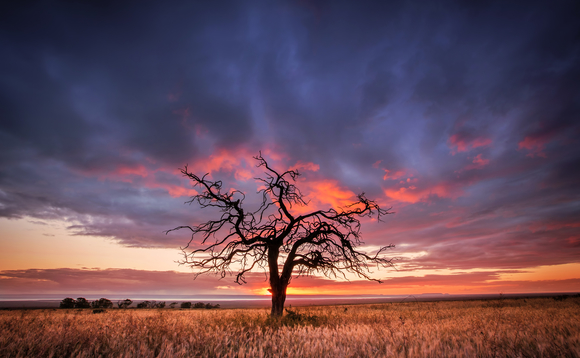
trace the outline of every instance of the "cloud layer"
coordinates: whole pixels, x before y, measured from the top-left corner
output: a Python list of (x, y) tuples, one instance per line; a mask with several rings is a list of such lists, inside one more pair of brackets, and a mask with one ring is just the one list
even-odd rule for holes
[(124, 245), (143, 247), (177, 247), (188, 242), (186, 235), (164, 235), (164, 230), (210, 218), (212, 214), (183, 204), (195, 191), (176, 169), (186, 164), (198, 174), (207, 173), (251, 195), (258, 188), (252, 178), (261, 174), (252, 158), (260, 149), (276, 168), (298, 168), (304, 175), (299, 183), (315, 205), (339, 206), (361, 191), (397, 212), (383, 223), (364, 223), (363, 232), (367, 245), (397, 244), (400, 268), (510, 269), (578, 262), (580, 257), (580, 86), (578, 6), (571, 2), (483, 2), (403, 3), (296, 1), (208, 3), (184, 1), (162, 4), (40, 2), (3, 5), (0, 20), (0, 216), (8, 218), (60, 219), (68, 222), (71, 233), (111, 237)]
[[(227, 278), (220, 280), (218, 276), (200, 275), (194, 281), (191, 274), (172, 271), (154, 271), (127, 269), (76, 269), (65, 268), (61, 269), (0, 270), (1, 294), (29, 294), (72, 295), (82, 293), (86, 295), (112, 295), (116, 296), (135, 295), (217, 295), (239, 294), (267, 295), (268, 282), (263, 274), (250, 274), (248, 284), (243, 286), (232, 284)], [(381, 284), (368, 281), (348, 281), (341, 282), (319, 277), (302, 277), (293, 279), (288, 294), (329, 294), (333, 295), (372, 294), (378, 295), (436, 293), (444, 292), (456, 294), (493, 293), (562, 292), (573, 292), (580, 289), (580, 279), (518, 280), (505, 281), (500, 279), (498, 273), (486, 272), (459, 272), (455, 274), (431, 274), (419, 277), (412, 276), (389, 278)]]

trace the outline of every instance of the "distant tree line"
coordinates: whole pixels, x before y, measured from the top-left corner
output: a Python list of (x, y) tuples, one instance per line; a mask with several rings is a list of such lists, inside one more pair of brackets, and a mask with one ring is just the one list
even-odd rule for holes
[(190, 302), (184, 302), (181, 304), (181, 308), (187, 309), (191, 308), (198, 309), (203, 308), (207, 309), (220, 308), (220, 306), (219, 304), (213, 305), (210, 303), (196, 302), (198, 303), (193, 304)]
[[(87, 308), (100, 309), (113, 308), (113, 302), (107, 298), (103, 298), (90, 302), (86, 298), (82, 297), (75, 299), (68, 297), (62, 300), (60, 304), (60, 308)], [(220, 308), (219, 304), (212, 305), (211, 303), (198, 302), (194, 304), (190, 302), (182, 302), (180, 308), (187, 309), (193, 308), (198, 309), (203, 308), (207, 309)], [(136, 308), (166, 308), (166, 302), (148, 301), (144, 301), (137, 304)], [(118, 308), (123, 309), (129, 308), (134, 302), (130, 299), (117, 301)], [(168, 305), (171, 308), (175, 308), (178, 304), (178, 302), (174, 302)]]

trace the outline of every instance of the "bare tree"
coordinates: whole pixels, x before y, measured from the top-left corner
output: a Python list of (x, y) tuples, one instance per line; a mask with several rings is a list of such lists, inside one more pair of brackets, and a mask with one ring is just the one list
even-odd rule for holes
[(381, 282), (370, 276), (369, 264), (385, 267), (392, 266), (392, 260), (384, 257), (385, 249), (394, 248), (392, 244), (382, 247), (372, 255), (356, 249), (362, 244), (360, 217), (376, 217), (380, 221), (381, 217), (392, 213), (379, 207), (376, 202), (365, 197), (364, 193), (357, 196), (358, 200), (342, 208), (315, 211), (299, 215), (292, 213), (292, 207), (308, 205), (303, 195), (294, 184), (299, 174), (297, 170), (288, 170), (280, 174), (270, 166), (260, 153), (256, 158), (259, 167), (265, 168), (265, 178), (255, 178), (264, 186), (258, 193), (262, 195), (261, 206), (255, 211), (245, 211), (243, 204), (245, 194), (237, 190), (224, 191), (222, 182), (209, 180), (206, 175), (200, 177), (190, 172), (186, 166), (180, 171), (192, 180), (195, 186), (201, 188), (201, 192), (190, 199), (187, 203), (197, 203), (203, 208), (218, 208), (221, 214), (218, 218), (193, 226), (179, 226), (166, 232), (183, 229), (191, 230), (191, 238), (187, 246), (183, 248), (184, 258), (180, 263), (188, 265), (196, 270), (196, 275), (211, 272), (224, 276), (235, 273), (235, 281), (239, 284), (246, 283), (245, 274), (259, 267), (268, 272), (272, 301), (271, 316), (279, 316), (283, 314), (287, 288), (293, 275), (307, 275), (319, 272), (330, 278), (341, 274), (346, 279), (345, 272), (353, 273), (364, 279)]

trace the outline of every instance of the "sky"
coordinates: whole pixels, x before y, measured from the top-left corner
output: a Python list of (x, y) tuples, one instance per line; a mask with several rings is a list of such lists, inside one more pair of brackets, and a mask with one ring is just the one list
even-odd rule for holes
[(0, 295), (49, 294), (264, 294), (268, 284), (264, 272), (251, 273), (247, 285), (235, 285), (233, 277), (200, 276), (195, 280), (190, 268), (178, 264), (190, 234), (164, 231), (180, 225), (192, 225), (211, 219), (215, 213), (185, 203), (196, 190), (178, 171), (183, 166), (245, 192), (249, 208), (258, 201), (256, 177), (264, 176), (253, 157), (260, 153), (278, 170), (297, 168), (301, 174), (296, 184), (311, 203), (304, 210), (344, 206), (362, 193), (395, 213), (380, 222), (365, 219), (362, 226), (363, 249), (371, 252), (380, 246), (395, 245), (387, 254), (396, 262), (393, 269), (373, 270), (372, 277), (383, 279), (382, 284), (348, 276), (348, 282), (318, 275), (293, 279), (289, 294), (368, 294), (580, 292), (580, 4), (576, 1), (406, 1), (171, 1), (22, 1), (1, 5), (0, 19)]

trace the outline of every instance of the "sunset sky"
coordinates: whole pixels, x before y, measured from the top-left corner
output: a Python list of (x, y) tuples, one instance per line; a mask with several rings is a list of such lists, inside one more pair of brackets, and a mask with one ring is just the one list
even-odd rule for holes
[(264, 174), (253, 157), (260, 152), (277, 169), (297, 168), (302, 173), (297, 183), (311, 204), (303, 210), (344, 206), (362, 192), (393, 212), (381, 222), (363, 220), (363, 249), (371, 252), (380, 246), (395, 244), (387, 254), (395, 259), (396, 269), (374, 270), (372, 276), (385, 280), (380, 284), (351, 277), (349, 281), (314, 276), (292, 280), (289, 294), (368, 294), (580, 292), (580, 7), (578, 1), (401, 1), (363, 1), (14, 1), (0, 9), (0, 295), (49, 294), (111, 295), (116, 294), (264, 294), (268, 285), (264, 272), (256, 271), (242, 287), (231, 277), (202, 276), (194, 280), (190, 268), (176, 264), (190, 236), (183, 230), (164, 235), (165, 230), (210, 219), (212, 214), (186, 202), (196, 191), (178, 169), (187, 164), (191, 171), (223, 181), (225, 187), (243, 190), (250, 208), (258, 202), (256, 178)]

